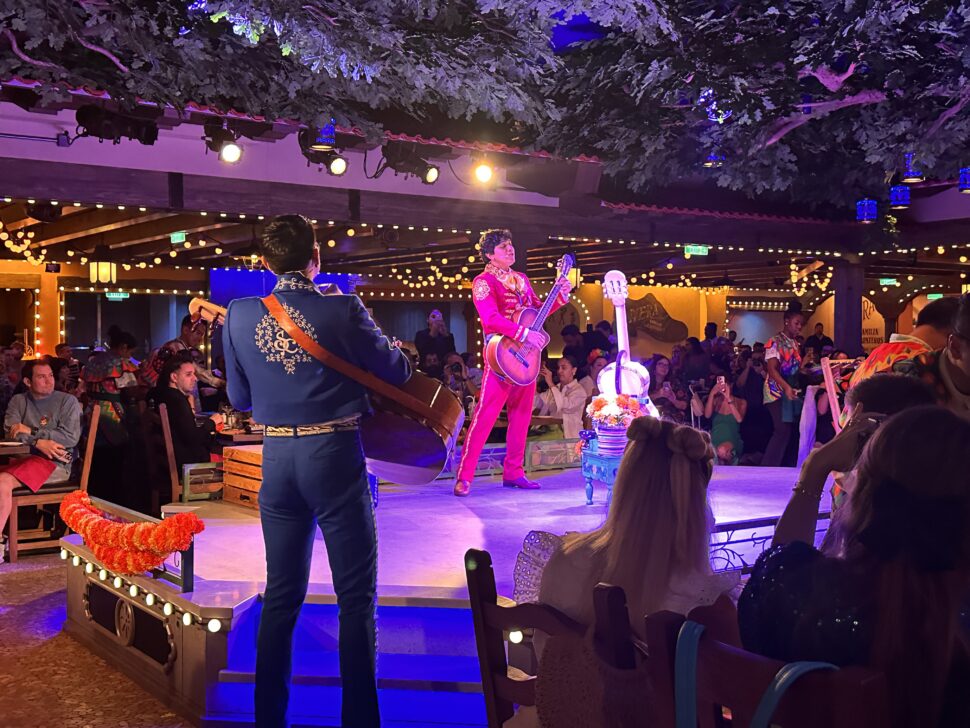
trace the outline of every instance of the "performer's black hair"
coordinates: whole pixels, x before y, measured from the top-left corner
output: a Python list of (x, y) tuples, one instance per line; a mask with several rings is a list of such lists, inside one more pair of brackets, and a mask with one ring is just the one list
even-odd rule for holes
[(794, 300), (789, 302), (788, 306), (783, 316), (784, 321), (788, 321), (797, 315), (803, 315), (801, 302)]
[(929, 302), (920, 312), (917, 317), (916, 326), (928, 325), (940, 331), (949, 332), (952, 328), (960, 306), (960, 298), (951, 296)]
[(300, 215), (291, 214), (276, 217), (264, 228), (259, 247), (268, 267), (276, 274), (304, 270), (310, 262), (315, 242), (314, 229), (310, 221)]
[(511, 230), (500, 228), (484, 230), (481, 234), (479, 242), (481, 255), (484, 261), (488, 262), (487, 254), (493, 254), (495, 247), (506, 241), (511, 241)]

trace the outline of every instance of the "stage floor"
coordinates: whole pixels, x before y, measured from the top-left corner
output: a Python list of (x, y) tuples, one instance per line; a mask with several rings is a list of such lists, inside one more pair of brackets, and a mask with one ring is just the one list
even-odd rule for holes
[[(513, 567), (523, 539), (530, 530), (544, 530), (556, 533), (594, 529), (605, 519), (605, 487), (594, 491), (594, 505), (586, 506), (583, 482), (579, 469), (534, 474), (543, 486), (539, 491), (524, 491), (502, 488), (499, 478), (477, 479), (468, 498), (454, 498), (449, 481), (414, 487), (382, 485), (377, 513), (379, 541), (378, 592), (382, 601), (425, 597), (437, 599), (467, 599), (462, 559), (467, 548), (487, 549), (492, 556), (499, 594), (511, 596)], [(198, 512), (207, 527), (196, 539), (196, 574), (200, 580), (195, 602), (223, 604), (261, 591), (265, 577), (265, 559), (259, 520), (256, 511), (219, 501), (201, 502)], [(721, 523), (780, 516), (798, 474), (795, 468), (773, 468), (716, 466), (710, 492), (716, 522)], [(309, 590), (323, 600), (332, 593), (330, 572), (322, 536), (317, 532)], [(826, 494), (819, 509), (828, 510), (830, 497)]]

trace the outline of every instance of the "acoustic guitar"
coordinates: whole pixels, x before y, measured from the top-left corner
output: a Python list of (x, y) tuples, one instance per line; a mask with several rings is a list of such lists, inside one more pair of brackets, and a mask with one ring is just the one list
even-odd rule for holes
[[(465, 415), (461, 402), (455, 394), (441, 382), (416, 371), (404, 385), (394, 386), (330, 353), (327, 365), (360, 383), (368, 389), (374, 414), (361, 420), (361, 440), (369, 472), (385, 480), (406, 485), (426, 484), (438, 477), (444, 468), (461, 430)], [(202, 298), (193, 298), (189, 304), (189, 312), (198, 325), (218, 326), (224, 323), (226, 309)]]
[(549, 342), (549, 338), (543, 329), (544, 322), (551, 312), (553, 304), (564, 286), (568, 284), (567, 276), (573, 265), (573, 258), (568, 254), (561, 257), (557, 264), (558, 276), (540, 310), (526, 307), (515, 312), (513, 319), (515, 323), (541, 334), (543, 338), (543, 346), (537, 346), (506, 336), (492, 336), (485, 346), (485, 358), (492, 370), (502, 377), (518, 385), (529, 385), (537, 379), (541, 366), (541, 352)]
[(625, 274), (618, 270), (611, 270), (605, 274), (603, 281), (603, 294), (614, 305), (618, 353), (615, 361), (607, 365), (597, 376), (597, 387), (601, 394), (608, 396), (626, 394), (640, 398), (642, 407), (648, 414), (659, 417), (659, 412), (648, 397), (650, 382), (649, 372), (642, 364), (631, 360), (630, 354), (629, 331), (626, 312), (626, 303), (629, 296), (628, 284)]

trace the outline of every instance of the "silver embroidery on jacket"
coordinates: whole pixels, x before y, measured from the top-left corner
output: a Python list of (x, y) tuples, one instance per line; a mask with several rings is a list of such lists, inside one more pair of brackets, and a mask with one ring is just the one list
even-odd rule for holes
[[(294, 374), (298, 362), (308, 363), (316, 359), (296, 343), (282, 328), (271, 314), (267, 313), (261, 319), (255, 330), (255, 342), (260, 351), (265, 354), (267, 362), (277, 362), (282, 364), (287, 374)], [(283, 307), (297, 326), (313, 340), (317, 340), (314, 328), (299, 311), (281, 301)]]

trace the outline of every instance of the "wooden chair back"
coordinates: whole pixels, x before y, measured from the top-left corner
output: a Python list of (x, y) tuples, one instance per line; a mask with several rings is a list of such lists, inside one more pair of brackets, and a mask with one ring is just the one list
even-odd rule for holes
[[(535, 705), (535, 677), (508, 666), (505, 647), (505, 634), (515, 631), (538, 629), (551, 636), (570, 635), (583, 636), (587, 630), (584, 626), (550, 606), (532, 603), (501, 607), (497, 594), (491, 558), (487, 551), (471, 549), (465, 554), (465, 567), (476, 638), (488, 724), (492, 728), (498, 728), (514, 715), (514, 705)], [(596, 653), (608, 664), (622, 669), (635, 667), (636, 655), (631, 636), (625, 596), (621, 588), (599, 584), (593, 594), (597, 620), (594, 629)]]
[(82, 491), (87, 492), (94, 449), (98, 425), (101, 413), (100, 406), (94, 406), (91, 411), (90, 421), (88, 425), (88, 429), (82, 457), (81, 472), (78, 487)]
[(165, 463), (167, 467), (169, 484), (171, 488), (171, 498), (170, 502), (175, 503), (179, 502), (182, 490), (175, 456), (170, 423), (168, 416), (167, 405), (159, 404), (158, 413), (161, 423), (161, 427), (165, 453)]
[[(722, 641), (724, 636), (736, 639), (737, 629), (726, 623), (735, 607), (723, 596), (726, 603), (693, 610), (688, 618), (705, 626), (705, 631), (700, 639), (697, 658), (697, 715), (699, 728), (722, 728), (726, 726), (748, 726), (766, 690), (785, 663), (746, 651), (738, 645)], [(783, 728), (878, 728), (890, 724), (885, 679), (881, 674), (862, 667), (846, 667), (835, 671), (816, 671), (804, 675), (784, 694), (771, 719), (771, 725)], [(669, 612), (661, 612), (647, 616), (645, 623), (646, 636), (651, 660), (651, 679), (655, 692), (659, 724), (682, 727), (676, 723), (675, 696), (675, 661), (678, 635), (685, 621), (685, 617)], [(729, 710), (730, 720), (724, 716)]]
[(130, 423), (131, 445), (135, 450), (133, 461), (137, 464), (146, 488), (144, 508), (149, 515), (159, 517), (161, 504), (181, 490), (174, 455), (167, 415), (163, 421), (160, 412), (155, 410), (148, 401), (148, 387), (130, 387), (122, 391)]

